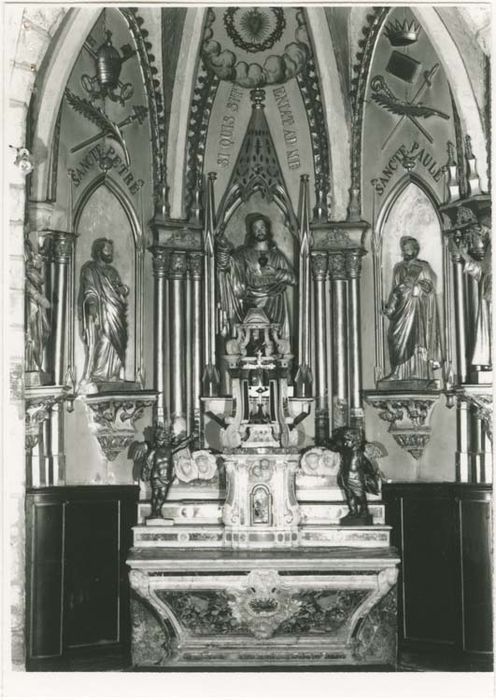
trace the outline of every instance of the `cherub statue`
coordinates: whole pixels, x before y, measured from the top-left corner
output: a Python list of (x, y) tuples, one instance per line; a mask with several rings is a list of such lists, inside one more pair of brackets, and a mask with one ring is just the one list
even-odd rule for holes
[(135, 467), (135, 475), (139, 478), (150, 482), (152, 490), (150, 519), (163, 519), (162, 512), (162, 507), (167, 497), (174, 475), (173, 455), (185, 447), (193, 439), (194, 434), (182, 439), (174, 434), (171, 428), (159, 423), (155, 426), (150, 426), (144, 430), (145, 441), (135, 441), (129, 446), (128, 457), (133, 460)]
[(368, 510), (366, 493), (378, 494), (382, 474), (378, 468), (371, 460), (372, 458), (385, 455), (374, 443), (367, 443), (361, 430), (345, 426), (334, 430), (327, 447), (341, 455), (337, 483), (344, 492), (349, 510), (349, 513), (340, 520), (341, 525), (372, 525), (372, 517)]

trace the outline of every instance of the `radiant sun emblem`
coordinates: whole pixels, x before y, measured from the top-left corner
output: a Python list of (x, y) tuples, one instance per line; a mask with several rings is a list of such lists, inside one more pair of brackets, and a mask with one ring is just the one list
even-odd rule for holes
[(254, 53), (270, 49), (281, 37), (286, 24), (283, 9), (279, 8), (241, 8), (228, 8), (224, 14), (224, 25), (229, 36), (235, 45), (249, 52)]

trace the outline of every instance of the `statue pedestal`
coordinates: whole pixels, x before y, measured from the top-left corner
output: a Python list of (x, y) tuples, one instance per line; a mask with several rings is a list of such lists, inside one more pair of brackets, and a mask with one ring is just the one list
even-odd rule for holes
[(248, 552), (223, 548), (191, 551), (155, 547), (146, 549), (135, 548), (127, 561), (130, 567), (133, 665), (144, 669), (202, 667), (245, 667), (310, 665), (321, 666), (377, 666), (394, 667), (396, 660), (397, 619), (396, 612), (396, 584), (399, 559), (391, 549), (331, 548)]

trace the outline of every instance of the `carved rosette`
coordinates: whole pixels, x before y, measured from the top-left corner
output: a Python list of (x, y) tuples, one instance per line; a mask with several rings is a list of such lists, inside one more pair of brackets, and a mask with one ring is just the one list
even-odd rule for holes
[(366, 396), (367, 403), (377, 409), (380, 418), (389, 424), (388, 432), (392, 435), (399, 446), (411, 454), (414, 459), (418, 459), (422, 456), (423, 452), (431, 437), (431, 431), (430, 422), (433, 409), (440, 395), (434, 392), (428, 393), (402, 394), (385, 393), (381, 394), (368, 392)]
[(250, 630), (257, 639), (269, 639), (281, 624), (295, 615), (299, 610), (301, 603), (293, 599), (293, 595), (298, 590), (289, 588), (275, 570), (253, 570), (247, 576), (245, 582), (236, 587), (232, 587), (227, 591), (231, 598), (229, 602), (235, 619), (242, 625)]
[(143, 416), (145, 408), (153, 406), (156, 401), (156, 394), (152, 392), (141, 392), (140, 394), (116, 395), (110, 396), (106, 395), (87, 396), (82, 399), (91, 410), (91, 419), (90, 426), (92, 431), (97, 439), (104, 457), (109, 461), (114, 461), (123, 450), (127, 449), (136, 436), (135, 422)]

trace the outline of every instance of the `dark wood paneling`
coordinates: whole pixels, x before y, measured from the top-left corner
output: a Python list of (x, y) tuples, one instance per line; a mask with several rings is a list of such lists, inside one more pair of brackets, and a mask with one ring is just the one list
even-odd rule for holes
[(128, 575), (125, 561), (132, 542), (132, 526), (136, 523), (138, 486), (116, 486), (52, 487), (28, 490), (26, 501), (27, 525), (27, 627), (28, 631), (27, 670), (50, 670), (57, 659), (73, 664), (81, 655), (106, 649), (124, 658), (128, 651), (130, 636)]
[(492, 648), (492, 598), (491, 577), (492, 565), (489, 539), (488, 534), (492, 532), (491, 521), (491, 504), (488, 500), (473, 499), (459, 502), (460, 528), (460, 543), (462, 551), (462, 568), (461, 572), (462, 582), (463, 626), (463, 650), (471, 652), (490, 652)]
[(69, 648), (76, 646), (116, 642), (120, 641), (119, 618), (119, 569), (120, 565), (119, 554), (120, 505), (118, 500), (104, 500), (93, 502), (83, 501), (69, 502), (66, 511), (65, 607), (65, 630), (64, 647)]
[(393, 527), (391, 541), (398, 549), (402, 560), (400, 569), (399, 634), (400, 648), (430, 655), (439, 653), (446, 664), (459, 670), (488, 670), (492, 652), (492, 529), (491, 524), (492, 492), (491, 485), (450, 483), (389, 483), (383, 485), (383, 497), (386, 507), (386, 522)]
[(28, 646), (33, 657), (50, 656), (61, 654), (63, 562), (63, 538), (64, 504), (59, 502), (29, 502), (31, 525), (29, 531), (28, 560), (28, 583), (30, 595), (30, 605), (28, 605)]
[(448, 498), (402, 498), (403, 524), (403, 568), (404, 606), (404, 638), (454, 644), (457, 638), (456, 605), (453, 583), (456, 579), (457, 573), (455, 558), (455, 531), (452, 512), (453, 504)]

